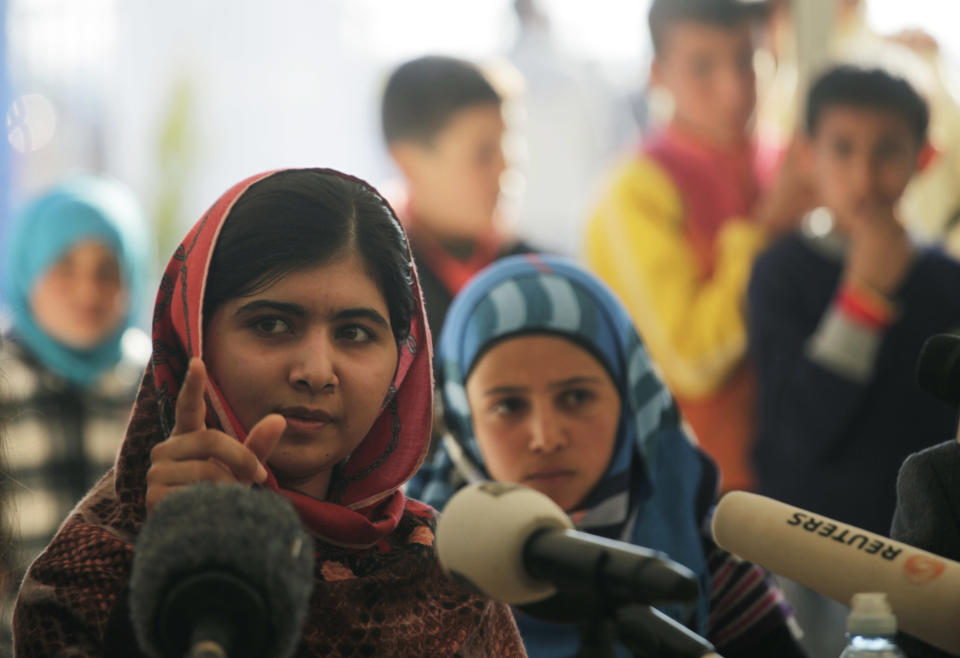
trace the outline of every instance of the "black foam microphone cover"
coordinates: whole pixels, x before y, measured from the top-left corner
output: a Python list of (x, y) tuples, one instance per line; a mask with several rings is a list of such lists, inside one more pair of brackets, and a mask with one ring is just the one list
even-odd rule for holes
[(235, 485), (200, 483), (166, 496), (149, 515), (137, 538), (130, 584), (131, 619), (140, 648), (152, 658), (181, 658), (192, 651), (194, 656), (228, 656), (232, 658), (288, 658), (297, 647), (313, 583), (314, 544), (288, 501), (272, 491)]
[(946, 333), (931, 336), (924, 344), (917, 362), (917, 380), (922, 390), (951, 405), (960, 405), (960, 336)]

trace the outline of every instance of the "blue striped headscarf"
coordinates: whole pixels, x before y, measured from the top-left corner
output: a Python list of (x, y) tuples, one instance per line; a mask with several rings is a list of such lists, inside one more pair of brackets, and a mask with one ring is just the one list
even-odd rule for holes
[[(132, 192), (113, 179), (90, 175), (78, 175), (54, 187), (25, 206), (15, 218), (5, 239), (0, 257), (0, 278), (3, 300), (12, 313), (14, 333), (46, 367), (78, 385), (87, 385), (122, 358), (121, 336), (136, 320), (142, 303), (147, 256), (146, 221)], [(71, 248), (80, 242), (91, 239), (103, 242), (117, 257), (129, 300), (127, 314), (116, 331), (99, 345), (89, 350), (76, 350), (61, 344), (37, 326), (30, 309), (30, 294), (38, 279)]]
[[(438, 348), (438, 371), (446, 423), (458, 446), (478, 468), (481, 476), (488, 477), (476, 439), (465, 389), (466, 380), (480, 355), (494, 343), (519, 334), (544, 333), (565, 337), (592, 354), (607, 369), (621, 397), (621, 417), (613, 455), (605, 473), (572, 519), (580, 529), (660, 550), (692, 569), (700, 578), (702, 592), (709, 592), (701, 530), (716, 491), (717, 472), (711, 461), (686, 437), (673, 399), (661, 381), (626, 309), (601, 281), (566, 259), (542, 255), (510, 257), (496, 262), (474, 278), (455, 299), (446, 317)], [(441, 509), (463, 479), (446, 448), (440, 447), (432, 463), (425, 466), (409, 484), (408, 494)], [(709, 594), (700, 597), (693, 628), (704, 632)], [(663, 609), (679, 618), (684, 612)]]

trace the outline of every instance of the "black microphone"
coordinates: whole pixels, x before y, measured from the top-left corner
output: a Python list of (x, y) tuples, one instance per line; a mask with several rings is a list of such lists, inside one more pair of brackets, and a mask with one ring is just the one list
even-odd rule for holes
[(655, 608), (645, 605), (631, 605), (620, 609), (617, 614), (617, 627), (623, 642), (636, 656), (649, 656), (659, 658), (719, 658), (713, 644)]
[(695, 601), (698, 595), (698, 586), (693, 573), (683, 566), (671, 561), (664, 553), (574, 530), (549, 528), (535, 529), (528, 537), (524, 545), (523, 560), (526, 570), (534, 579), (549, 582), (559, 589), (581, 589), (586, 585), (593, 585), (601, 590), (605, 599), (611, 602), (669, 603)]
[(589, 622), (607, 615), (613, 622), (618, 640), (637, 658), (717, 658), (715, 647), (710, 641), (694, 632), (652, 606), (641, 604), (624, 605), (614, 610), (609, 610), (605, 601), (599, 600), (594, 592), (587, 591), (571, 592), (562, 591), (552, 597), (535, 603), (516, 606), (522, 613), (542, 621), (565, 624)]
[(314, 545), (289, 502), (271, 491), (235, 485), (200, 483), (166, 496), (149, 515), (137, 538), (130, 583), (131, 621), (141, 650), (155, 658), (288, 658), (296, 649), (306, 615), (313, 582)]
[(498, 482), (485, 482), (466, 486), (454, 495), (444, 509), (437, 527), (436, 550), (440, 563), (453, 578), (492, 598), (515, 604), (525, 604), (543, 600), (562, 590), (595, 592), (613, 608), (632, 603), (655, 604), (695, 601), (699, 594), (696, 578), (690, 570), (657, 551), (576, 531), (565, 512), (545, 495), (520, 485)]
[(951, 405), (960, 405), (960, 336), (946, 333), (934, 335), (927, 339), (921, 350), (917, 364), (917, 380), (922, 390)]

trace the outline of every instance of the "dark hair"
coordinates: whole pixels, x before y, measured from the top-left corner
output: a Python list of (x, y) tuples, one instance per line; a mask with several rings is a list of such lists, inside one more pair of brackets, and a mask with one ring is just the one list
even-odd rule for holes
[(808, 135), (813, 136), (826, 109), (837, 106), (845, 106), (893, 112), (902, 116), (908, 123), (918, 144), (925, 142), (929, 118), (929, 113), (926, 103), (912, 86), (903, 79), (880, 69), (867, 69), (846, 65), (833, 67), (818, 78), (811, 87), (808, 96), (805, 124)]
[(464, 60), (442, 56), (425, 56), (407, 62), (398, 67), (389, 77), (382, 97), (381, 116), (383, 135), (388, 145), (398, 140), (410, 140), (428, 145), (435, 135), (444, 128), (452, 116), (460, 110), (479, 105), (501, 105), (502, 97), (485, 77), (478, 67)]
[(748, 19), (758, 18), (766, 12), (768, 7), (766, 2), (743, 0), (653, 0), (648, 16), (650, 34), (656, 55), (662, 53), (665, 33), (673, 24), (681, 22), (693, 22), (723, 28), (733, 28)]
[(387, 302), (393, 332), (398, 341), (406, 339), (415, 305), (412, 283), (412, 266), (406, 239), (394, 214), (373, 188), (355, 179), (324, 169), (284, 170), (255, 183), (239, 197), (225, 221), (212, 256), (203, 302), (204, 318), (209, 319), (219, 306), (228, 300), (262, 290), (289, 272), (322, 264), (353, 248), (360, 256)]

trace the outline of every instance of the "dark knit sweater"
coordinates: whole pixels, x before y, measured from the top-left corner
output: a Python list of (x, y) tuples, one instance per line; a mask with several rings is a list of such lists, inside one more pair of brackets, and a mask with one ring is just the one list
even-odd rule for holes
[(878, 344), (863, 377), (850, 376), (817, 356), (812, 348), (825, 315), (838, 313), (833, 304), (843, 269), (842, 254), (832, 254), (812, 239), (796, 234), (777, 243), (757, 260), (749, 288), (749, 324), (751, 351), (758, 368), (760, 427), (754, 451), (760, 493), (887, 536), (895, 507), (897, 471), (907, 455), (955, 436), (957, 413), (921, 391), (915, 381), (916, 360), (924, 342), (930, 335), (960, 326), (960, 264), (937, 251), (921, 249), (895, 296), (897, 319), (885, 329), (874, 331)]

